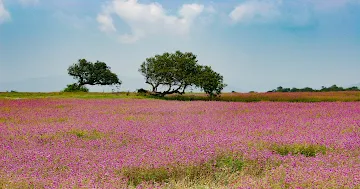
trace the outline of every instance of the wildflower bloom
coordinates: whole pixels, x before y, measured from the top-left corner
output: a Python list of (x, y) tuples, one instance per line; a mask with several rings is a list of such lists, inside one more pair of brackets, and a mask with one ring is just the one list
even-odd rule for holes
[[(360, 186), (360, 163), (359, 159), (360, 149), (360, 102), (297, 103), (275, 102), (244, 103), (230, 102), (186, 102), (126, 99), (114, 100), (44, 99), (7, 100), (1, 99), (0, 107), (0, 186), (29, 186), (52, 188), (66, 187), (107, 188), (118, 188), (127, 185), (131, 171), (157, 170), (153, 174), (158, 178), (171, 178), (168, 173), (182, 167), (201, 165), (213, 160), (221, 154), (234, 154), (239, 160), (228, 158), (220, 158), (213, 162), (212, 167), (230, 164), (235, 166), (235, 179), (228, 183), (229, 187), (252, 188), (282, 187), (301, 188), (311, 187), (320, 188), (355, 188)], [(143, 181), (144, 186), (163, 186), (167, 183), (154, 183)], [(155, 182), (169, 181), (160, 179)]]

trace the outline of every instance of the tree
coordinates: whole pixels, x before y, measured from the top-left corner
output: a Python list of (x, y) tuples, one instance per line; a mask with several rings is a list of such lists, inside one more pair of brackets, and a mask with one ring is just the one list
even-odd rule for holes
[(197, 85), (199, 87), (207, 94), (211, 97), (212, 97), (216, 96), (220, 94), (224, 87), (226, 87), (226, 84), (223, 83), (223, 76), (218, 73), (214, 72), (209, 66), (202, 66), (199, 77)]
[[(213, 71), (212, 71), (210, 67), (206, 67), (199, 65), (197, 60), (197, 56), (190, 52), (184, 52), (177, 51), (174, 53), (170, 53), (166, 52), (161, 55), (156, 55), (153, 57), (147, 58), (146, 61), (141, 64), (139, 71), (145, 78), (145, 83), (149, 84), (152, 88), (152, 93), (157, 95), (162, 96), (169, 94), (184, 94), (186, 90), (190, 87), (195, 87), (202, 88), (205, 92), (211, 90), (210, 81), (215, 82), (220, 81), (222, 84), (222, 75), (220, 80), (219, 77), (220, 75)], [(219, 84), (216, 89), (212, 90), (211, 94), (220, 93), (222, 88)], [(204, 79), (208, 79), (208, 82), (203, 81)], [(211, 80), (210, 77), (214, 77), (216, 78)], [(214, 91), (218, 89), (218, 92)], [(212, 85), (217, 85), (213, 83)]]
[(352, 87), (350, 87), (344, 90), (348, 91), (359, 91), (360, 89), (358, 87), (354, 86)]
[[(145, 62), (143, 62), (139, 70), (139, 71), (145, 78), (145, 83), (149, 84), (152, 88), (152, 92), (161, 96), (168, 94), (175, 94), (173, 93), (183, 94), (187, 88), (195, 83), (197, 73), (199, 69), (200, 70), (197, 64), (196, 55), (189, 52), (183, 53), (179, 51), (174, 52), (176, 53), (164, 53), (161, 55), (156, 55), (153, 57), (147, 58)], [(163, 89), (163, 91), (159, 91), (159, 87)]]
[(84, 59), (79, 59), (78, 62), (68, 67), (68, 74), (78, 81), (77, 86), (81, 87), (85, 85), (121, 85), (121, 82), (116, 74), (111, 72), (110, 67), (106, 65), (106, 63), (98, 61), (94, 63), (88, 61)]
[(290, 91), (291, 92), (299, 92), (301, 90), (293, 87)]
[(171, 66), (171, 58), (169, 53), (165, 53), (162, 55), (155, 55), (154, 57), (148, 58), (146, 60), (141, 66), (139, 70), (145, 78), (147, 80), (144, 82), (152, 86), (152, 92), (156, 93), (157, 91), (158, 93), (158, 87), (161, 85), (169, 85), (169, 82), (170, 84), (172, 79), (171, 70), (173, 66), (172, 64)]

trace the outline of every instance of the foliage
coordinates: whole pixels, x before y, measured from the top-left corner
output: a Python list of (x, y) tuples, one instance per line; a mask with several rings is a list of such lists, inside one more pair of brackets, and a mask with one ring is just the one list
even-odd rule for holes
[(116, 74), (110, 71), (110, 67), (106, 65), (106, 63), (98, 61), (94, 63), (90, 62), (84, 59), (79, 59), (78, 62), (68, 67), (68, 74), (78, 81), (78, 85), (80, 86), (87, 85), (121, 85), (121, 82)]
[(327, 87), (321, 86), (323, 87), (319, 90), (310, 88), (311, 87), (306, 87), (301, 89), (295, 88), (284, 88), (280, 86), (275, 89), (267, 92), (326, 92), (343, 91), (360, 91), (360, 89), (357, 87), (356, 86), (347, 88), (339, 87), (337, 85), (333, 85), (329, 87)]
[(314, 157), (319, 153), (325, 154), (326, 152), (326, 147), (324, 146), (316, 145), (310, 144), (312, 145), (294, 144), (292, 145), (274, 145), (273, 144), (272, 149), (279, 154), (284, 156), (289, 154), (296, 155), (300, 154), (305, 156), (308, 157)]
[(79, 138), (92, 140), (101, 139), (104, 135), (104, 134), (100, 132), (95, 129), (91, 131), (84, 130), (78, 129), (74, 129), (69, 131), (69, 134), (72, 134), (78, 137)]
[(224, 87), (226, 87), (226, 84), (223, 83), (223, 76), (215, 72), (208, 66), (203, 66), (201, 69), (199, 76), (199, 79), (197, 85), (198, 86), (207, 94), (211, 97), (216, 96), (220, 94)]
[(145, 78), (145, 83), (151, 85), (153, 93), (160, 96), (164, 96), (168, 94), (184, 94), (186, 90), (191, 87), (199, 87), (211, 96), (219, 94), (225, 85), (223, 82), (223, 77), (219, 74), (215, 72), (209, 66), (202, 66), (198, 64), (197, 56), (190, 52), (181, 53), (179, 50), (174, 53), (168, 53), (168, 52), (148, 58), (141, 64), (139, 71)]
[(72, 84), (67, 85), (67, 87), (62, 91), (65, 92), (89, 92), (89, 89), (84, 86), (82, 86), (76, 83)]
[(148, 91), (142, 88), (141, 88), (137, 90), (137, 93), (143, 94), (148, 93)]
[[(142, 183), (146, 182), (155, 183), (166, 183), (170, 181), (170, 180), (174, 181), (187, 180), (191, 182), (199, 182), (200, 179), (209, 178), (207, 179), (215, 180), (215, 182), (227, 182), (224, 178), (225, 175), (230, 175), (242, 171), (248, 161), (246, 161), (241, 157), (236, 156), (228, 154), (221, 154), (207, 161), (198, 164), (188, 165), (169, 165), (165, 167), (150, 168), (144, 167), (145, 168), (137, 167), (126, 167), (117, 173), (125, 176), (128, 180), (129, 185), (137, 186)], [(253, 162), (257, 164), (260, 162)]]

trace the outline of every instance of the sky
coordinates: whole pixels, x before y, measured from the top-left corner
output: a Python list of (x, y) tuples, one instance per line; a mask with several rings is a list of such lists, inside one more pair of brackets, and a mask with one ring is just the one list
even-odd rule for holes
[[(175, 0), (45, 0), (0, 0), (0, 91), (10, 91), (49, 92), (62, 90), (68, 84), (75, 82), (67, 73), (67, 68), (81, 58), (94, 62), (98, 60), (107, 63), (123, 82), (121, 91), (134, 91), (139, 88), (148, 88), (143, 77), (138, 71), (141, 64), (147, 58), (155, 55), (178, 50), (185, 52), (192, 52), (198, 56), (199, 64), (209, 65), (217, 72), (223, 75), (227, 86), (224, 91), (257, 91), (261, 92), (270, 90), (279, 86), (300, 88), (305, 87), (319, 88), (335, 84), (345, 87), (360, 84), (360, 0), (187, 0), (183, 1)], [(111, 91), (110, 87), (90, 87), (90, 91)]]

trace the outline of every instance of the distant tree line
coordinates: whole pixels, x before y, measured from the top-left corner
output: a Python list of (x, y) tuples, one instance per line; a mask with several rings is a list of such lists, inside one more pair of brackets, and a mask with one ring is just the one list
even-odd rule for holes
[(339, 87), (337, 85), (333, 85), (329, 87), (324, 87), (323, 85), (321, 89), (315, 89), (308, 87), (297, 89), (299, 88), (284, 88), (280, 86), (275, 89), (268, 91), (269, 92), (324, 92), (341, 91), (360, 91), (360, 89), (357, 87), (356, 86), (347, 88)]

